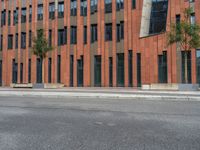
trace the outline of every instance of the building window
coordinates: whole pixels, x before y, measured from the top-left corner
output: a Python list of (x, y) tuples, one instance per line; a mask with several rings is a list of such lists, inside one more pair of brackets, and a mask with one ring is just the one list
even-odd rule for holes
[(26, 8), (22, 8), (21, 11), (21, 23), (25, 23), (26, 21)]
[(23, 32), (21, 34), (21, 48), (24, 49), (26, 48), (26, 34), (27, 33)]
[(38, 20), (43, 20), (43, 5), (41, 3), (40, 5), (38, 5), (37, 15), (38, 19), (37, 17)]
[(18, 9), (17, 7), (15, 11), (14, 9), (14, 16), (13, 14), (14, 19), (13, 17), (13, 24), (15, 24), (13, 25), (18, 24)]
[(71, 9), (70, 7), (71, 11), (71, 16), (76, 16), (77, 14), (77, 0), (71, 0), (71, 7), (70, 5)]
[(55, 17), (55, 4), (54, 3), (50, 3), (49, 6), (49, 19), (54, 19)]
[(116, 10), (118, 11), (122, 9), (124, 9), (124, 0), (116, 0)]
[(119, 53), (118, 55), (117, 53), (117, 86), (122, 87), (124, 86), (124, 54), (123, 53)]
[(97, 12), (97, 10), (98, 0), (91, 0), (91, 7), (90, 5), (91, 9), (91, 14), (95, 14), (93, 13)]
[(162, 32), (164, 32), (166, 29), (167, 14), (168, 8), (168, 0), (153, 0), (152, 3), (152, 7), (150, 21), (150, 25), (149, 34), (156, 34)]
[(136, 0), (132, 0), (132, 9), (135, 9), (136, 7)]
[(81, 13), (80, 11), (81, 15), (82, 16), (87, 16), (87, 0), (81, 0)]
[(105, 13), (111, 13), (112, 11), (112, 0), (105, 0)]
[(64, 45), (64, 29), (58, 29), (58, 46)]
[(110, 24), (105, 24), (105, 40), (108, 41), (112, 41), (112, 23), (108, 23)]
[(58, 32), (58, 46), (59, 46), (63, 45), (67, 43), (67, 31), (66, 30), (67, 28), (63, 29), (59, 29)]
[(91, 43), (95, 42), (96, 40), (97, 42), (98, 35), (97, 28), (97, 24), (92, 24), (91, 27)]
[(94, 86), (99, 87), (101, 86), (101, 56), (95, 56), (94, 67)]
[(0, 38), (0, 51), (4, 50), (3, 49), (3, 35), (1, 35)]
[(117, 42), (118, 42), (123, 39), (124, 39), (124, 22), (123, 21), (118, 24), (117, 25), (117, 32), (116, 30), (117, 35), (116, 33), (117, 38)]
[(13, 47), (13, 35), (8, 35), (8, 49), (12, 49)]
[(179, 24), (181, 20), (181, 18), (180, 14), (177, 14), (176, 17), (176, 24)]
[(29, 34), (29, 47), (33, 46), (32, 45), (32, 31), (30, 29)]
[(15, 47), (17, 50), (18, 46), (18, 33), (16, 33), (15, 36)]
[(6, 10), (3, 10), (1, 13), (1, 27), (5, 25), (6, 25)]
[(12, 25), (11, 24), (11, 11), (9, 9), (8, 14), (8, 26)]
[(52, 30), (49, 30), (49, 35), (48, 42), (49, 46), (52, 46)]
[(192, 13), (190, 17), (191, 26), (192, 25), (194, 25), (196, 21), (195, 14), (196, 13)]
[(85, 40), (83, 40), (85, 45), (86, 43), (87, 45), (87, 26), (84, 26), (84, 34), (83, 39)]
[(64, 16), (64, 2), (59, 2), (58, 5), (58, 18), (63, 18)]
[(71, 26), (71, 34), (70, 32), (71, 35), (70, 36), (71, 44), (76, 44), (77, 42), (77, 27), (75, 26)]
[(32, 22), (32, 6), (29, 6), (29, 22)]
[(167, 51), (163, 52), (163, 55), (159, 55), (158, 58), (158, 79), (159, 83), (167, 83), (168, 74), (167, 67), (167, 52), (165, 52)]

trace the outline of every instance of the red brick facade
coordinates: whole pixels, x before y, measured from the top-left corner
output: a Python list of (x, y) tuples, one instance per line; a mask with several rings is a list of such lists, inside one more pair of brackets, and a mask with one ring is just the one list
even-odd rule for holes
[[(117, 87), (117, 62), (116, 53), (124, 53), (124, 86), (129, 87), (128, 55), (128, 51), (132, 49), (132, 59), (133, 63), (132, 70), (132, 78), (133, 86), (137, 86), (137, 53), (140, 53), (141, 57), (141, 83), (144, 84), (158, 83), (158, 55), (162, 54), (163, 51), (167, 51), (168, 77), (168, 83), (176, 83), (180, 82), (177, 61), (177, 56), (176, 45), (170, 47), (166, 47), (166, 33), (140, 38), (141, 20), (142, 16), (143, 0), (136, 0), (136, 9), (132, 9), (132, 0), (124, 0), (124, 9), (116, 12), (116, 0), (112, 0), (112, 13), (107, 14), (105, 13), (104, 0), (98, 0), (98, 9), (96, 13), (92, 14), (90, 12), (90, 0), (87, 0), (87, 17), (80, 16), (80, 0), (77, 0), (77, 16), (70, 16), (70, 0), (64, 0), (64, 18), (59, 19), (57, 11), (55, 11), (55, 20), (49, 20), (49, 1), (53, 2), (57, 0), (32, 0), (32, 4), (31, 4), (30, 0), (0, 0), (0, 7), (1, 11), (5, 9), (7, 14), (10, 9), (11, 13), (11, 24), (9, 27), (7, 20), (5, 25), (0, 28), (0, 32), (3, 36), (3, 49), (0, 53), (0, 58), (3, 62), (2, 81), (3, 86), (9, 86), (12, 81), (12, 60), (15, 59), (18, 64), (18, 74), (17, 82), (20, 83), (20, 63), (23, 63), (23, 83), (28, 83), (28, 62), (31, 57), (31, 82), (36, 84), (36, 56), (32, 55), (29, 47), (28, 46), (29, 38), (28, 34), (30, 29), (35, 35), (37, 29), (41, 28), (45, 29), (47, 39), (49, 30), (50, 28), (52, 31), (52, 38), (54, 50), (47, 55), (52, 58), (52, 70), (51, 75), (53, 84), (57, 82), (57, 59), (58, 53), (61, 57), (61, 82), (67, 86), (70, 86), (70, 55), (73, 55), (74, 59), (73, 70), (73, 86), (77, 87), (77, 60), (83, 56), (84, 63), (83, 80), (84, 87), (94, 86), (94, 55), (101, 55), (101, 86), (105, 87), (109, 86), (109, 57), (112, 57), (113, 63), (112, 77), (113, 81), (113, 86)], [(169, 30), (170, 23), (175, 21), (176, 14), (182, 14), (184, 8), (189, 6), (188, 0), (169, 0), (168, 5), (167, 30)], [(58, 33), (57, 29), (67, 27), (67, 44), (60, 46), (57, 45)], [(118, 43), (116, 40), (116, 23), (124, 20), (124, 39)], [(196, 50), (192, 50), (191, 53), (192, 83), (196, 83)], [(91, 38), (90, 27), (92, 21), (98, 25), (98, 38), (97, 42), (93, 43), (90, 42)], [(76, 24), (77, 26), (77, 44), (70, 44), (70, 26)], [(105, 41), (105, 23), (112, 23), (112, 41)], [(43, 21), (37, 21), (37, 9), (38, 3), (43, 3)], [(196, 21), (200, 23), (200, 0), (195, 0), (195, 9)], [(26, 48), (21, 50), (21, 31), (28, 33), (26, 35)], [(7, 49), (8, 34), (13, 34), (13, 49)], [(13, 25), (13, 11), (17, 7), (19, 11), (17, 25)], [(22, 24), (21, 21), (21, 8), (26, 6), (26, 23)], [(83, 26), (87, 26), (87, 44), (84, 44), (83, 39)], [(45, 61), (45, 82), (48, 82), (48, 57)], [(29, 6), (32, 5), (32, 21), (33, 22), (29, 23)], [(18, 49), (15, 49), (15, 33), (18, 33)]]

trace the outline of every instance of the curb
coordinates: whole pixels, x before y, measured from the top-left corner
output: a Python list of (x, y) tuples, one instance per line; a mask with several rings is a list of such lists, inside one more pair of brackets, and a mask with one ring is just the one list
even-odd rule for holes
[(28, 97), (47, 98), (87, 98), (91, 98), (106, 99), (104, 98), (111, 99), (125, 99), (152, 100), (162, 100), (175, 101), (179, 100), (180, 101), (200, 101), (200, 97), (199, 96), (195, 96), (177, 95), (162, 95), (156, 94), (158, 95), (144, 94), (146, 95), (142, 94), (138, 93), (139, 94), (128, 94), (110, 93), (95, 93), (71, 92), (44, 92), (36, 91), (38, 92), (24, 91), (0, 91), (0, 96), (5, 97), (9, 97), (7, 96), (14, 97), (16, 96), (21, 97)]

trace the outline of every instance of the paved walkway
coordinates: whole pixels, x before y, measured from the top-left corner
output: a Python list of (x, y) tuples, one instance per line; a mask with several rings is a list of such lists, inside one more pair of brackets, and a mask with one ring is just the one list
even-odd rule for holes
[(135, 99), (139, 99), (160, 100), (177, 100), (177, 99), (185, 101), (200, 101), (200, 91), (151, 91), (141, 90), (130, 88), (72, 88), (52, 89), (23, 89), (19, 88), (17, 89), (9, 88), (0, 88), (0, 96), (16, 96), (37, 97), (50, 97), (54, 98), (75, 97), (99, 98), (114, 98)]

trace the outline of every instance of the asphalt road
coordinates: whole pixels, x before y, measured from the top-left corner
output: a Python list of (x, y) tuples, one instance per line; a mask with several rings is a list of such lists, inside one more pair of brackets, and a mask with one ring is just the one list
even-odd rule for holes
[(154, 101), (115, 99), (74, 99), (70, 98), (66, 99), (35, 98), (9, 97), (0, 97), (0, 150), (200, 150), (200, 102), (168, 101)]

